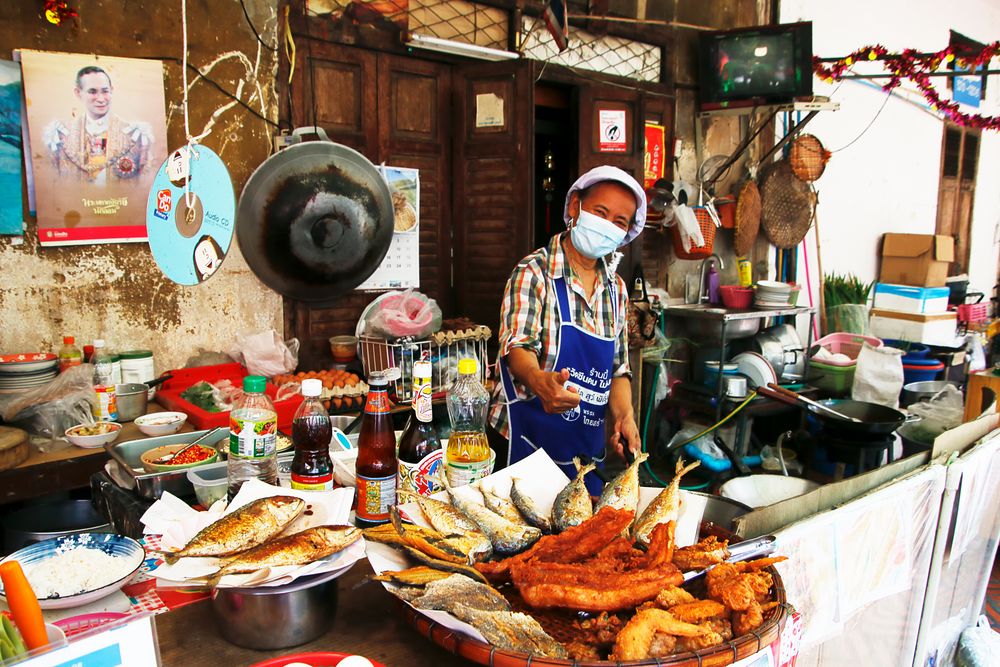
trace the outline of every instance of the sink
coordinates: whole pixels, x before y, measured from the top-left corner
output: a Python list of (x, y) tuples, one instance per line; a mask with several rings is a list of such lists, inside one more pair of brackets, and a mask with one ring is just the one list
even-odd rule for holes
[[(718, 340), (722, 338), (723, 316), (731, 312), (746, 312), (744, 311), (731, 311), (725, 307), (704, 304), (682, 304), (666, 305), (665, 316), (669, 320), (673, 319), (677, 326), (691, 337), (703, 338)], [(726, 323), (725, 332), (725, 341), (750, 337), (759, 331), (761, 320), (756, 318), (730, 320)]]

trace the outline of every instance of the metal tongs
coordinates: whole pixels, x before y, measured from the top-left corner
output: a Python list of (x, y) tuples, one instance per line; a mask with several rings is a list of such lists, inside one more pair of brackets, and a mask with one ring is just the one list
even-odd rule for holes
[(220, 431), (229, 428), (227, 427), (216, 427), (179, 450), (171, 454), (168, 454), (152, 461), (153, 464), (166, 464), (184, 452), (199, 444)]
[[(746, 540), (729, 547), (730, 556), (724, 561), (730, 563), (745, 561), (757, 557), (766, 556), (774, 552), (776, 547), (776, 536), (769, 535), (750, 540)], [(716, 566), (714, 565), (708, 568), (686, 572), (682, 575), (685, 583), (700, 577)]]

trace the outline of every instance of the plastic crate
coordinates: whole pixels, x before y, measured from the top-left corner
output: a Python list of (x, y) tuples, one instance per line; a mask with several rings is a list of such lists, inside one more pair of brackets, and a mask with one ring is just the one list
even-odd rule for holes
[(972, 324), (984, 321), (989, 318), (989, 304), (984, 302), (979, 303), (958, 305), (957, 310), (958, 320), (967, 324)]
[[(216, 365), (180, 369), (169, 371), (172, 377), (161, 385), (156, 397), (156, 402), (169, 410), (180, 411), (188, 414), (188, 421), (197, 429), (207, 429), (228, 426), (230, 412), (210, 412), (192, 404), (180, 396), (182, 392), (201, 381), (212, 383), (223, 380), (228, 380), (240, 387), (243, 379), (248, 373), (245, 367), (238, 363)], [(290, 429), (296, 410), (303, 400), (302, 395), (296, 394), (275, 404), (278, 417), (278, 429), (286, 432)], [(269, 381), (266, 386), (266, 392), (273, 402), (278, 388)]]
[(852, 389), (856, 366), (856, 361), (849, 365), (833, 365), (813, 360), (809, 364), (809, 383), (821, 391), (831, 396), (836, 397), (846, 396)]
[(820, 361), (815, 360), (811, 363), (821, 363), (827, 366), (852, 367), (856, 364), (856, 360), (865, 342), (877, 348), (883, 345), (882, 340), (876, 337), (842, 332), (829, 334), (817, 340), (816, 344), (823, 347), (833, 354), (844, 354), (852, 359), (848, 362), (825, 360)]

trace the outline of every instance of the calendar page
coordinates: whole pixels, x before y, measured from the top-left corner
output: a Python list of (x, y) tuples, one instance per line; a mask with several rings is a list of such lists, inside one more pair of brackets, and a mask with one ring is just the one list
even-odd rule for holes
[(381, 290), (419, 287), (419, 170), (399, 167), (381, 166), (379, 169), (388, 184), (392, 199), (394, 214), (394, 234), (388, 252), (377, 270), (357, 290)]

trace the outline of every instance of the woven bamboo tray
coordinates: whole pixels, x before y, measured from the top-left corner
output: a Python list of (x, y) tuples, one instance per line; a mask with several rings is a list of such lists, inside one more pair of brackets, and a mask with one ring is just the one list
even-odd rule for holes
[(417, 632), (451, 653), (478, 664), (493, 667), (615, 667), (619, 665), (677, 667), (723, 667), (748, 657), (768, 646), (777, 639), (789, 616), (790, 609), (780, 576), (775, 568), (770, 567), (765, 570), (773, 576), (773, 587), (777, 606), (767, 612), (763, 624), (753, 632), (701, 651), (680, 653), (664, 658), (622, 663), (614, 661), (577, 661), (535, 656), (504, 651), (451, 630), (433, 621), (416, 610), (400, 602), (404, 618)]

